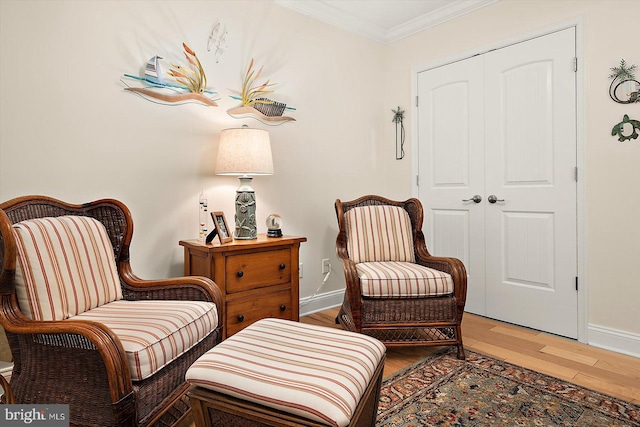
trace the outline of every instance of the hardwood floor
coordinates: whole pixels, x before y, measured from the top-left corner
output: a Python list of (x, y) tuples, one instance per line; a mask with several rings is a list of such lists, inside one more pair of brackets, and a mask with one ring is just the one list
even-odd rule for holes
[[(465, 312), (462, 326), (465, 349), (488, 355), (521, 366), (540, 372), (635, 403), (640, 405), (640, 359), (586, 345), (576, 341), (517, 326), (470, 314)], [(431, 347), (388, 348), (384, 373), (386, 377), (420, 360), (439, 349)], [(334, 321), (339, 308), (333, 308), (300, 318), (300, 322), (339, 328)]]

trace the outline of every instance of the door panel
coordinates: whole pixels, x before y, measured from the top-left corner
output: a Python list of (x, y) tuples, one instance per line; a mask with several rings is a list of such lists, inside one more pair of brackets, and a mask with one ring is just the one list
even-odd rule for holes
[[(497, 84), (501, 95), (501, 110), (498, 115), (489, 113), (489, 120), (496, 118), (502, 121), (502, 127), (505, 154), (505, 185), (514, 184), (522, 185), (546, 183), (550, 185), (552, 177), (553, 150), (552, 137), (554, 124), (552, 107), (553, 85), (552, 64), (549, 60), (515, 66), (502, 72), (500, 76), (488, 76), (493, 84)], [(489, 101), (492, 108), (499, 99)], [(491, 72), (495, 72), (495, 65), (491, 65)]]
[(554, 230), (553, 221), (555, 215), (548, 213), (505, 212), (503, 220), (504, 228), (502, 233), (506, 238), (504, 250), (505, 277), (504, 282), (512, 286), (521, 286), (539, 289), (553, 290), (554, 284), (554, 247), (553, 242)]
[(576, 164), (575, 103), (575, 73), (572, 66), (575, 53), (575, 32), (572, 28), (491, 52), (485, 55), (485, 93), (499, 96), (485, 96), (486, 165), (485, 178), (486, 193), (505, 201), (486, 204), (486, 252), (501, 255), (493, 257), (486, 270), (487, 313), (495, 318), (571, 337), (577, 337), (577, 293), (575, 289), (575, 278), (577, 274), (576, 231), (576, 184), (573, 171)]
[(432, 212), (433, 234), (433, 246), (438, 248), (439, 252), (448, 254), (446, 256), (457, 258), (461, 260), (470, 260), (469, 247), (470, 236), (469, 217), (469, 212), (460, 210), (442, 210), (434, 209)]
[(431, 131), (433, 136), (433, 153), (431, 157), (433, 161), (433, 186), (443, 188), (456, 186), (469, 188), (469, 145), (470, 141), (469, 134), (470, 121), (468, 104), (469, 100), (469, 81), (456, 81), (432, 89), (431, 94), (433, 105), (439, 107), (432, 109)]
[(418, 77), (418, 86), (420, 103), (418, 123), (419, 145), (419, 169), (420, 177), (419, 196), (425, 209), (424, 233), (430, 250), (435, 254), (460, 258), (467, 268), (469, 286), (466, 310), (478, 314), (485, 314), (484, 287), (485, 266), (484, 251), (470, 250), (484, 245), (484, 217), (483, 206), (472, 201), (461, 202), (484, 192), (484, 133), (482, 68), (484, 64), (480, 58), (472, 58), (465, 61), (420, 73)]
[[(575, 73), (572, 66), (575, 55), (575, 28), (570, 28), (418, 74), (418, 164), (420, 179), (418, 194), (425, 208), (425, 236), (434, 255), (459, 257), (468, 269), (467, 311), (571, 337), (577, 337), (577, 293), (574, 286), (577, 272), (576, 187), (574, 168), (576, 164), (575, 101)], [(482, 197), (480, 204), (469, 200), (474, 194)], [(490, 204), (488, 196), (495, 196), (496, 202)]]

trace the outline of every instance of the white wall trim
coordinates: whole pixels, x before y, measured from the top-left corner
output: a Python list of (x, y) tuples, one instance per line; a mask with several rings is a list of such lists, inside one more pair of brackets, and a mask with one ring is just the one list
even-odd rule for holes
[(640, 334), (631, 333), (597, 325), (588, 324), (588, 344), (600, 348), (613, 351), (635, 357), (640, 357)]
[(472, 12), (489, 5), (498, 0), (467, 0), (465, 1), (454, 1), (431, 13), (423, 15), (389, 29), (384, 35), (382, 39), (383, 43), (389, 44), (419, 32)]
[(387, 29), (347, 13), (339, 8), (320, 0), (308, 0), (304, 1), (292, 0), (275, 0), (275, 3), (334, 26), (384, 44), (389, 44), (416, 33), (469, 13), (493, 3), (498, 0), (454, 0), (432, 12), (417, 17), (394, 27)]
[(587, 175), (586, 150), (587, 142), (586, 129), (587, 117), (585, 93), (586, 95), (585, 71), (587, 62), (585, 57), (586, 51), (584, 47), (584, 28), (582, 18), (578, 18), (574, 23), (576, 30), (576, 51), (578, 66), (576, 84), (576, 100), (577, 104), (576, 117), (576, 135), (577, 141), (576, 164), (578, 171), (577, 194), (577, 252), (578, 298), (577, 302), (578, 316), (578, 342), (588, 343), (589, 312), (587, 266), (587, 226), (586, 222), (587, 206)]
[(311, 297), (300, 298), (300, 316), (310, 315), (311, 314), (341, 305), (343, 301), (345, 289), (341, 289), (328, 292)]

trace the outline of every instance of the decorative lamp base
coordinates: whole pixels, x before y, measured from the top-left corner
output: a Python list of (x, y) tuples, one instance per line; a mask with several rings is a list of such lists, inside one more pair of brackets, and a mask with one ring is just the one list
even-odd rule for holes
[(256, 212), (256, 204), (255, 193), (251, 185), (252, 178), (248, 176), (241, 176), (239, 179), (241, 183), (236, 192), (235, 230), (234, 239), (257, 239), (257, 227), (255, 214)]

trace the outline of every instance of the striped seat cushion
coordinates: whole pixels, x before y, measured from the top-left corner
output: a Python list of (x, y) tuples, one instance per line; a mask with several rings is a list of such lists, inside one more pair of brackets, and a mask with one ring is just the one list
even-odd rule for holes
[(28, 317), (35, 320), (62, 320), (109, 302), (121, 299), (122, 293), (113, 248), (104, 225), (96, 219), (80, 216), (62, 216), (28, 220), (15, 224), (13, 228), (17, 244), (16, 290), (21, 311)]
[(186, 378), (191, 384), (326, 424), (332, 426), (347, 426), (363, 394), (386, 350), (380, 341), (361, 334), (285, 320), (268, 318), (260, 320), (224, 341), (199, 358), (187, 371)]
[(96, 321), (109, 327), (122, 342), (129, 363), (132, 380), (141, 380), (149, 377), (198, 343), (217, 327), (217, 310), (215, 304), (209, 302), (195, 301), (129, 301), (122, 300), (109, 303), (73, 317), (70, 320), (85, 320)]
[(345, 225), (347, 237), (347, 248), (350, 259), (357, 263), (362, 262), (391, 261), (415, 262), (411, 222), (408, 213), (401, 207), (386, 205), (357, 207), (349, 210), (345, 213)]
[(360, 279), (362, 296), (373, 298), (404, 298), (438, 296), (452, 294), (454, 287), (452, 277), (447, 273), (412, 263), (404, 262), (368, 262), (355, 264)]

